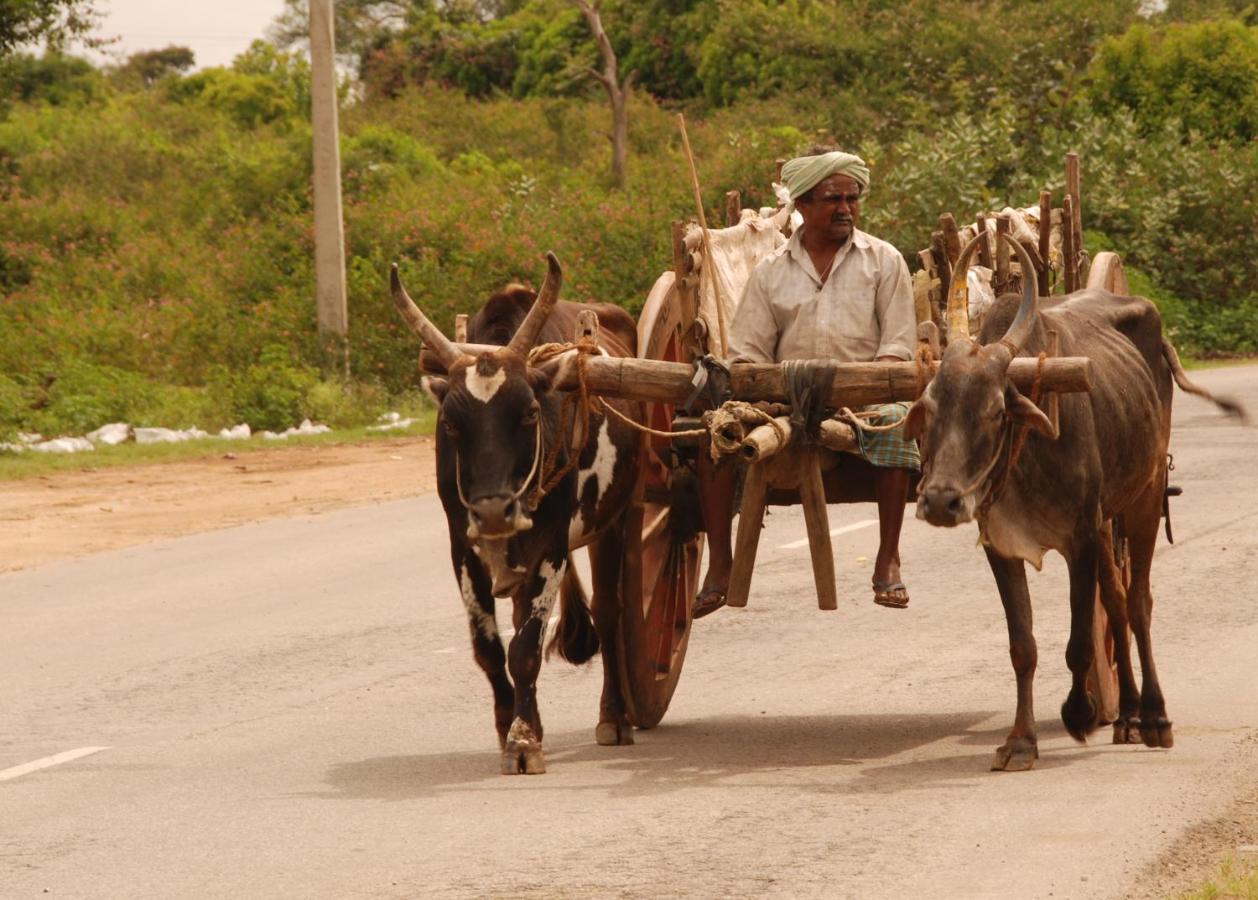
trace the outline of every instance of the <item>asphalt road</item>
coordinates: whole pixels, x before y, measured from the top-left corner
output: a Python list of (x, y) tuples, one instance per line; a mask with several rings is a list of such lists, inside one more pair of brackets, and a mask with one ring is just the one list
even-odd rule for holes
[[(1066, 570), (1055, 554), (1031, 581), (1041, 653), (1037, 690), (1042, 759), (1031, 773), (989, 773), (989, 757), (1011, 723), (1015, 696), (1000, 605), (972, 528), (944, 532), (909, 520), (902, 550), (913, 604), (904, 612), (873, 606), (867, 588), (877, 529), (861, 525), (835, 539), (841, 598), (837, 613), (816, 610), (806, 549), (797, 511), (772, 513), (747, 610), (725, 610), (697, 624), (681, 685), (665, 722), (629, 748), (594, 745), (600, 667), (546, 666), (540, 688), (550, 771), (542, 777), (500, 777), (487, 683), (473, 664), (435, 496), (237, 528), (0, 575), (0, 897), (575, 897), (579, 896), (1108, 897), (1140, 887), (1141, 872), (1189, 827), (1222, 814), (1258, 780), (1258, 487), (1252, 459), (1258, 432), (1237, 427), (1191, 396), (1176, 398), (1175, 546), (1160, 545), (1155, 564), (1155, 647), (1177, 741), (1171, 752), (1110, 745), (1105, 730), (1084, 747), (1068, 739), (1055, 714), (1068, 688)], [(1241, 395), (1258, 415), (1258, 366), (1196, 373), (1201, 384)], [(875, 519), (872, 506), (831, 507), (832, 528)]]

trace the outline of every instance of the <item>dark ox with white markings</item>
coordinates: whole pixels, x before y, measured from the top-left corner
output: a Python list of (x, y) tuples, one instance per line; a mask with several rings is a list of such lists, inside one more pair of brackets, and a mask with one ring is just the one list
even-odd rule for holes
[[(440, 404), (436, 450), (438, 490), (448, 521), (454, 571), (468, 615), (475, 660), (490, 679), (504, 775), (546, 771), (536, 690), (546, 630), (556, 598), (560, 601), (560, 619), (551, 647), (572, 663), (585, 663), (602, 647), (604, 678), (596, 738), (600, 744), (629, 744), (634, 741), (619, 687), (616, 645), (623, 538), (623, 513), (634, 489), (641, 458), (641, 435), (618, 419), (591, 411), (587, 435), (576, 425), (564, 428), (560, 395), (550, 387), (558, 367), (575, 364), (575, 350), (535, 367), (527, 356), (534, 344), (571, 341), (581, 309), (593, 309), (599, 317), (598, 348), (610, 356), (633, 356), (636, 351), (636, 325), (625, 311), (609, 304), (578, 304), (557, 301), (563, 273), (554, 254), (548, 254), (549, 271), (539, 295), (513, 284), (491, 297), (469, 324), (468, 337), (472, 343), (501, 345), (502, 349), (470, 356), (447, 339), (409, 299), (393, 266), (392, 291), (399, 311), (446, 368), (448, 377), (428, 379), (428, 388)], [(593, 621), (570, 552), (588, 545), (593, 575)], [(505, 652), (496, 624), (495, 599), (511, 597), (515, 632)], [(538, 491), (544, 480), (562, 473), (574, 452), (579, 460), (548, 491)], [(616, 408), (632, 418), (641, 418), (637, 404), (619, 402)]]
[[(1029, 769), (1038, 755), (1031, 691), (1037, 656), (1024, 562), (1040, 567), (1045, 551), (1055, 549), (1068, 561), (1072, 626), (1065, 655), (1073, 683), (1060, 712), (1068, 733), (1081, 742), (1096, 726), (1096, 706), (1084, 683), (1093, 660), (1094, 595), (1100, 577), (1102, 601), (1113, 630), (1120, 683), (1119, 717), (1114, 726), (1115, 743), (1135, 742), (1137, 733), (1148, 747), (1172, 747), (1173, 737), (1156, 671), (1150, 635), (1150, 567), (1166, 489), (1173, 385), (1207, 398), (1232, 414), (1244, 416), (1238, 404), (1214, 398), (1188, 381), (1172, 345), (1164, 338), (1159, 313), (1150, 301), (1094, 289), (1081, 290), (1037, 311), (1033, 279), (1027, 276), (1024, 295), (1003, 297), (985, 323), (978, 342), (958, 338), (948, 344), (937, 375), (906, 417), (905, 434), (922, 437), (923, 469), (916, 514), (935, 526), (953, 526), (975, 520), (1007, 617), (1011, 661), (1018, 682), (1015, 724), (993, 759), (992, 769)], [(1006, 373), (1013, 356), (1036, 356), (1047, 347), (1049, 330), (1059, 334), (1061, 355), (1090, 358), (1093, 385), (1089, 393), (1061, 395), (1059, 436), (1047, 416), (1013, 386)], [(1114, 562), (1113, 535), (1123, 535), (1130, 546), (1131, 582), (1126, 597)], [(1125, 630), (1129, 622), (1138, 649), (1143, 683), (1138, 692)], [(969, 244), (958, 261), (956, 278), (962, 283), (975, 242)], [(1029, 430), (1022, 453), (1009, 462), (1021, 428)], [(1032, 266), (1020, 244), (1009, 241), (1028, 273)]]

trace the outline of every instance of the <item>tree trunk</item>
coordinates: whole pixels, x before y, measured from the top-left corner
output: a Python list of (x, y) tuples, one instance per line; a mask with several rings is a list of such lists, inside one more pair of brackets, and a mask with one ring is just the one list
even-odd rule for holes
[(635, 73), (630, 72), (622, 81), (619, 76), (617, 58), (602, 24), (597, 2), (592, 4), (586, 0), (572, 0), (584, 16), (598, 46), (604, 65), (603, 72), (591, 69), (587, 72), (602, 84), (607, 92), (612, 112), (612, 130), (610, 136), (612, 147), (612, 179), (615, 189), (623, 189), (626, 180), (628, 149), (628, 124), (627, 101)]

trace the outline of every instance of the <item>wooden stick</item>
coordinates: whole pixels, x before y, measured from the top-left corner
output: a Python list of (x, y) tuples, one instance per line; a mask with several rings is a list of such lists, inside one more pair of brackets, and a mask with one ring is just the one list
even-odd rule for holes
[[(743, 440), (739, 448), (739, 455), (745, 462), (754, 463), (767, 459), (780, 452), (789, 444), (793, 432), (789, 417), (781, 416), (774, 419), (777, 426), (762, 424), (752, 429)], [(818, 439), (819, 444), (829, 450), (842, 451), (856, 450), (858, 443), (854, 429), (848, 424), (832, 419), (825, 419), (820, 424)]]
[(948, 254), (945, 233), (941, 230), (935, 230), (931, 236), (931, 252), (934, 259), (936, 270), (940, 284), (940, 296), (945, 298), (948, 294), (951, 282), (952, 266)]
[[(591, 392), (605, 396), (683, 404), (692, 391), (693, 367), (687, 363), (619, 357), (591, 356), (587, 362), (587, 385)], [(913, 362), (836, 363), (836, 372), (825, 403), (831, 407), (864, 405), (912, 400), (917, 396), (917, 364)], [(732, 396), (749, 401), (789, 402), (784, 376), (779, 364), (737, 363), (730, 366)], [(1091, 386), (1091, 361), (1085, 357), (1060, 357), (1044, 362), (1042, 388), (1062, 392), (1087, 391)], [(1023, 392), (1029, 391), (1035, 380), (1039, 363), (1035, 357), (1016, 357), (1009, 366), (1008, 377)], [(576, 366), (561, 368), (555, 375), (554, 387), (565, 390), (577, 388)], [(428, 374), (445, 374), (445, 368), (432, 352), (424, 350), (421, 356), (421, 369)], [(498, 345), (456, 344), (459, 350), (472, 356), (503, 351)], [(931, 365), (932, 376), (940, 364), (936, 362)]]
[(1007, 215), (999, 215), (996, 220), (996, 230), (997, 236), (996, 249), (995, 272), (993, 283), (994, 292), (997, 296), (1010, 290), (1011, 273), (1010, 264), (1010, 248), (1007, 242), (1000, 239), (1000, 234), (1010, 234), (1011, 223)]
[(458, 313), (455, 317), (454, 329), (455, 339), (456, 343), (463, 343), (467, 342), (468, 324), (469, 315), (465, 313)]
[(1039, 253), (1041, 261), (1041, 266), (1038, 272), (1038, 291), (1040, 296), (1048, 296), (1051, 292), (1051, 283), (1050, 279), (1051, 271), (1050, 261), (1051, 255), (1051, 220), (1052, 216), (1051, 197), (1051, 192), (1043, 189), (1040, 193), (1039, 216)]
[(962, 246), (958, 226), (954, 217), (951, 213), (945, 213), (939, 217), (939, 228), (943, 235), (950, 267), (954, 265), (959, 257)]
[[(686, 127), (684, 113), (677, 113), (677, 119), (689, 168), (696, 207), (700, 225), (702, 230), (705, 258), (708, 265), (713, 265), (710, 237), (703, 205), (699, 181)], [(720, 343), (719, 354), (722, 358), (727, 355), (728, 339), (724, 308), (717, 273), (715, 269), (711, 272), (717, 311), (718, 327)]]
[(978, 246), (979, 254), (979, 264), (990, 269), (994, 269), (990, 241), (990, 236), (986, 224), (986, 217), (980, 214), (976, 218), (976, 223), (978, 234), (983, 235), (984, 239), (980, 241)]
[(1075, 258), (1074, 266), (1076, 290), (1084, 287), (1086, 276), (1085, 269), (1086, 253), (1083, 238), (1080, 170), (1079, 155), (1071, 151), (1066, 158), (1066, 190), (1072, 201), (1072, 215), (1069, 221), (1073, 240)]
[(752, 575), (764, 518), (767, 489), (764, 465), (753, 465), (748, 468), (743, 488), (743, 494), (729, 584), (727, 590), (727, 606), (740, 608), (746, 607)]
[(1080, 164), (1078, 152), (1069, 152), (1066, 156), (1066, 194), (1072, 198), (1076, 223), (1081, 222), (1081, 197)]
[(800, 483), (800, 496), (803, 509), (817, 596), (818, 608), (822, 610), (837, 610), (837, 591), (833, 551), (829, 531), (825, 493), (818, 451), (812, 450), (804, 454), (802, 475)]
[(742, 209), (740, 192), (736, 190), (731, 190), (726, 193), (725, 198), (725, 223), (727, 227), (732, 227), (740, 223)]
[(1073, 224), (1074, 219), (1073, 198), (1067, 194), (1063, 199), (1061, 231), (1062, 236), (1064, 288), (1066, 293), (1070, 294), (1079, 289), (1077, 263), (1077, 250), (1075, 243)]
[(946, 317), (946, 300), (947, 294), (939, 290), (936, 286), (938, 282), (938, 272), (933, 250), (927, 249), (918, 252), (920, 263), (927, 276), (928, 298), (928, 303), (937, 311), (941, 321)]
[(592, 340), (597, 336), (599, 329), (599, 322), (597, 313), (590, 309), (584, 309), (578, 312), (574, 341), (579, 342), (583, 340)]

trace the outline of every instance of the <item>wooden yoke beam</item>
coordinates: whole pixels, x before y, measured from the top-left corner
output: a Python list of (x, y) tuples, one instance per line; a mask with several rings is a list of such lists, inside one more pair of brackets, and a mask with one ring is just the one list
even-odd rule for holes
[[(683, 404), (692, 392), (693, 367), (685, 363), (643, 359), (594, 356), (587, 360), (587, 386), (595, 394), (628, 399)], [(915, 362), (838, 363), (827, 406), (857, 406), (912, 400), (918, 395), (917, 366)], [(789, 398), (782, 369), (778, 364), (736, 363), (730, 366), (732, 396), (745, 401), (787, 402)], [(1084, 357), (1048, 358), (1044, 364), (1042, 389), (1060, 392), (1084, 392), (1091, 387), (1091, 361)], [(1031, 390), (1039, 364), (1035, 357), (1017, 357), (1011, 362), (1008, 373), (1013, 383), (1024, 392)], [(446, 370), (435, 356), (425, 350), (421, 355), (421, 371), (442, 375)], [(473, 356), (504, 349), (495, 345), (455, 344), (463, 352)], [(561, 371), (554, 387), (560, 389), (576, 389), (575, 371)], [(938, 361), (931, 365), (932, 376), (938, 369)]]

